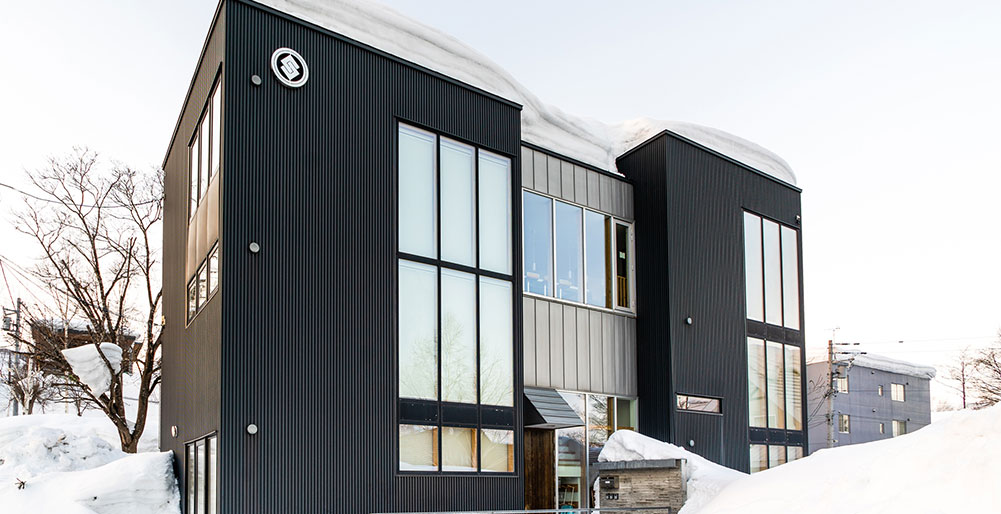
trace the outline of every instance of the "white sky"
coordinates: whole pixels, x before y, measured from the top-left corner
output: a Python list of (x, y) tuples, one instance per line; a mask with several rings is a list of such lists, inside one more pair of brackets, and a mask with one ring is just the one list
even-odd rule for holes
[[(505, 68), (544, 100), (572, 113), (611, 122), (642, 116), (689, 121), (727, 130), (776, 151), (794, 167), (802, 187), (806, 322), (809, 347), (822, 347), (836, 326), (840, 342), (862, 342), (865, 349), (928, 364), (945, 364), (955, 348), (991, 344), (1001, 323), (1001, 201), (1001, 2), (979, 2), (680, 2), (510, 1), (503, 4), (454, 0), (389, 0), (387, 4), (474, 47)], [(24, 187), (23, 170), (43, 165), (46, 157), (82, 144), (133, 166), (156, 166), (161, 162), (216, 4), (210, 1), (134, 2), (62, 1), (5, 3), (0, 21), (0, 118), (0, 181)], [(0, 255), (30, 265), (31, 251), (11, 231), (7, 212), (20, 198), (0, 187)], [(15, 295), (29, 296), (7, 272)], [(0, 282), (0, 304), (10, 304), (5, 286)]]

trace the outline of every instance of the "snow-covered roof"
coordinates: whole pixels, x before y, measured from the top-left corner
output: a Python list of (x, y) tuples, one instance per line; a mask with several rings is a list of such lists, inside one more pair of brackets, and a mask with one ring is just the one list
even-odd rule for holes
[(684, 137), (789, 184), (795, 185), (796, 177), (789, 165), (777, 155), (754, 143), (720, 130), (691, 123), (640, 118), (609, 125), (596, 120), (577, 117), (545, 103), (497, 64), (457, 39), (374, 2), (351, 0), (256, 0), (262, 4), (443, 74), (524, 106), (521, 117), (523, 140), (565, 155), (605, 170), (616, 172), (615, 158), (665, 130)]
[[(927, 379), (935, 378), (937, 371), (935, 367), (920, 365), (897, 359), (875, 354), (868, 353), (847, 358), (841, 358), (840, 362), (850, 362), (853, 367), (861, 367)], [(807, 363), (810, 364), (827, 361), (826, 352), (822, 354), (818, 351), (807, 355)]]

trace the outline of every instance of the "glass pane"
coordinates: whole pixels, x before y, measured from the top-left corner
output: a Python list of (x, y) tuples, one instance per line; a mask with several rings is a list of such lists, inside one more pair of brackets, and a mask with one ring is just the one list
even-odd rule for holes
[(192, 319), (197, 311), (197, 304), (198, 300), (197, 293), (197, 279), (192, 279), (188, 286), (188, 317), (189, 321)]
[(206, 263), (203, 263), (198, 272), (198, 295), (199, 309), (203, 306), (207, 300), (207, 289), (208, 273)]
[(435, 136), (429, 133), (401, 125), (399, 129), (399, 159), (398, 163), (399, 175), (399, 250), (405, 252), (433, 258), (437, 257), (436, 232), (436, 159)]
[(196, 469), (195, 444), (187, 444), (186, 474), (186, 481), (185, 485), (187, 500), (187, 511), (192, 513), (195, 509), (196, 501)]
[(630, 308), (630, 303), (631, 296), (629, 280), (629, 270), (631, 258), (630, 254), (629, 227), (625, 225), (615, 224), (616, 236), (616, 257), (615, 261), (616, 265), (616, 286), (617, 306), (621, 307)]
[(509, 430), (500, 430), (482, 429), (480, 438), (481, 448), (481, 470), (492, 472), (514, 472), (514, 432)]
[[(584, 476), (586, 469), (586, 451), (585, 430), (582, 426), (557, 430), (557, 499), (559, 508), (584, 508), (584, 504), (582, 491), (587, 489), (581, 486), (586, 482)], [(585, 419), (585, 394), (560, 392), (561, 396), (581, 419)]]
[(220, 164), (220, 156), (222, 148), (221, 143), (221, 132), (220, 128), (222, 115), (221, 108), (221, 87), (217, 86), (213, 94), (212, 103), (212, 151), (211, 166), (209, 174), (210, 177), (219, 171)]
[(609, 252), (608, 225), (608, 217), (592, 211), (585, 210), (585, 244), (585, 271), (586, 303), (592, 305), (603, 307), (610, 307), (609, 300), (607, 279), (609, 269), (608, 256)]
[(768, 446), (769, 460), (769, 468), (773, 468), (786, 462), (786, 450), (785, 446), (775, 445)]
[(513, 288), (511, 282), (492, 279), (480, 276), (480, 371), (481, 403), (491, 405), (514, 406), (514, 372), (513, 365), (514, 359), (513, 314)]
[(210, 292), (214, 292), (218, 288), (219, 282), (219, 245), (217, 242), (209, 258), (209, 282)]
[(207, 486), (208, 488), (206, 501), (207, 505), (207, 513), (214, 514), (217, 512), (217, 459), (218, 446), (216, 437), (211, 437), (207, 439), (208, 449), (207, 476)]
[(769, 428), (785, 428), (784, 372), (783, 345), (775, 342), (767, 342), (767, 376), (768, 386), (767, 395)]
[(433, 426), (409, 425), (399, 425), (400, 470), (407, 471), (437, 471), (438, 467), (437, 455), (438, 441), (438, 429)]
[(476, 430), (471, 428), (442, 427), (442, 471), (477, 471), (476, 443)]
[(767, 427), (767, 420), (765, 397), (765, 361), (764, 340), (748, 337), (748, 372), (749, 426), (754, 427)]
[(802, 388), (801, 363), (801, 349), (795, 346), (785, 345), (785, 381), (786, 393), (785, 397), (786, 403), (786, 428), (789, 430), (803, 430), (802, 421)]
[(556, 280), (555, 290), (557, 298), (578, 302), (582, 301), (583, 297), (581, 274), (583, 266), (582, 209), (562, 202), (556, 201), (555, 208), (556, 232), (555, 236)]
[(552, 268), (553, 250), (552, 227), (552, 200), (548, 198), (525, 191), (523, 195), (524, 259), (524, 291), (542, 295), (553, 296)]
[[(588, 451), (588, 468), (598, 461), (598, 457), (608, 438), (614, 430), (613, 424), (614, 416), (615, 398), (588, 394), (587, 399), (587, 429)], [(593, 495), (589, 495), (592, 499), (593, 506)]]
[(200, 198), (204, 198), (208, 183), (209, 159), (210, 146), (209, 142), (210, 126), (208, 112), (203, 118), (200, 131), (201, 145), (200, 187)]
[(759, 216), (744, 212), (744, 229), (745, 261), (747, 318), (756, 321), (764, 321), (764, 300), (762, 266), (761, 220)]
[(631, 400), (619, 398), (616, 403), (616, 430), (626, 429), (635, 431), (637, 427), (637, 413), (635, 400)]
[(189, 182), (189, 218), (194, 216), (198, 203), (199, 198), (198, 193), (198, 139), (196, 138), (189, 149), (190, 155)]
[(750, 446), (750, 472), (753, 473), (767, 469), (768, 465), (768, 451), (766, 445), (752, 444)]
[(480, 268), (500, 273), (512, 274), (512, 227), (511, 160), (483, 151), (479, 151), (479, 229), (480, 233), (479, 248)]
[(476, 354), (476, 290), (475, 275), (442, 268), (441, 273), (441, 317), (442, 401), (476, 404), (477, 399)]
[(798, 446), (788, 446), (787, 449), (787, 461), (790, 462), (803, 458), (803, 448)]
[(720, 403), (719, 399), (685, 395), (677, 395), (677, 409), (682, 410), (700, 412), (717, 413), (721, 413)]
[(785, 326), (794, 329), (799, 329), (799, 281), (798, 258), (798, 235), (796, 230), (784, 226), (781, 228), (782, 264), (783, 304)]
[(469, 266), (475, 266), (475, 249), (476, 237), (474, 223), (475, 216), (474, 203), (475, 194), (474, 171), (474, 148), (446, 139), (441, 139), (440, 153), (441, 192), (441, 259)]
[(779, 225), (769, 220), (763, 220), (764, 272), (765, 294), (765, 323), (777, 325), (782, 325), (782, 297)]
[(399, 397), (437, 400), (437, 360), (438, 356), (437, 341), (437, 269), (432, 266), (400, 260), (399, 268)]
[(193, 513), (200, 514), (204, 514), (205, 510), (205, 504), (206, 492), (205, 488), (206, 482), (205, 478), (206, 460), (206, 450), (204, 441), (200, 441), (196, 443), (196, 474), (195, 478), (196, 484), (196, 507)]

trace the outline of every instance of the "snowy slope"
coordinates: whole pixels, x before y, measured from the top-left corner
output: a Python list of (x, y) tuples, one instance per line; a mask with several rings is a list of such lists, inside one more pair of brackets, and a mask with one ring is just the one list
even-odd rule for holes
[(571, 115), (544, 103), (506, 71), (486, 57), (458, 40), (375, 2), (354, 0), (258, 0), (260, 3), (456, 79), (522, 105), (522, 136), (524, 140), (606, 170), (616, 171), (615, 158), (664, 130), (669, 130), (790, 184), (796, 184), (796, 177), (787, 163), (775, 154), (756, 144), (720, 130), (689, 123), (641, 118), (611, 125)]
[(612, 434), (599, 456), (599, 461), (605, 462), (610, 461), (654, 460), (667, 459), (687, 459), (689, 477), (687, 483), (688, 501), (678, 514), (691, 514), (713, 499), (721, 490), (732, 482), (746, 476), (745, 474), (714, 463), (681, 447), (654, 439), (629, 430), (619, 430)]
[(905, 436), (868, 443), (822, 450), (808, 457), (738, 480), (726, 488), (710, 503), (700, 510), (698, 514), (810, 513), (814, 514), (957, 513), (1001, 513), (1001, 405), (980, 411), (962, 411)]
[[(178, 514), (180, 499), (173, 473), (170, 453), (153, 452), (128, 455), (120, 451), (116, 433), (108, 419), (67, 415), (33, 415), (0, 419), (0, 512), (14, 514), (70, 513), (75, 514), (125, 514), (129, 513)], [(24, 481), (24, 489), (18, 489), (17, 481)]]

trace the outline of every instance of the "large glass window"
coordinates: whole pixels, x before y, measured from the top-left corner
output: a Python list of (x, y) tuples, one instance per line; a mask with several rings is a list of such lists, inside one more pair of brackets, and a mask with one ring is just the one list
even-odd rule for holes
[(904, 402), (905, 400), (905, 388), (904, 384), (891, 383), (891, 401)]
[(477, 390), (476, 305), (476, 277), (472, 274), (446, 269), (441, 270), (441, 310), (442, 400), (463, 403), (477, 403)]
[(399, 125), (399, 200), (398, 345), (400, 470), (415, 472), (514, 472), (513, 459), (507, 459), (508, 445), (514, 445), (514, 333), (512, 263), (511, 160), (427, 131)]
[(781, 429), (785, 428), (785, 402), (784, 395), (785, 391), (784, 378), (785, 373), (784, 364), (783, 346), (781, 343), (767, 342), (767, 358), (768, 408), (768, 427)]
[(744, 211), (745, 277), (747, 319), (799, 330), (800, 326), (798, 231), (792, 228)]
[(552, 210), (552, 199), (529, 192), (523, 193), (524, 255), (524, 291), (532, 293), (549, 296), (553, 296), (553, 278), (552, 271), (553, 267)]
[(437, 395), (437, 269), (433, 266), (407, 261), (399, 260), (399, 397), (437, 400)]
[(398, 190), (399, 206), (399, 251), (432, 258), (436, 256), (437, 209), (436, 178), (436, 139), (434, 134), (409, 127), (400, 124), (399, 133), (399, 156), (398, 167), (399, 185)]
[(217, 436), (213, 435), (186, 444), (185, 458), (186, 471), (185, 496), (187, 504), (186, 512), (194, 514), (215, 514), (218, 500), (217, 495)]
[(765, 400), (766, 379), (765, 374), (765, 345), (763, 340), (754, 338), (748, 338), (748, 387), (749, 409), (749, 426), (754, 427), (767, 427), (767, 408)]
[(610, 298), (611, 287), (609, 283), (610, 271), (609, 255), (611, 250), (610, 231), (610, 218), (594, 211), (584, 210), (584, 229), (586, 304), (602, 307), (609, 307), (611, 303)]
[(441, 156), (441, 259), (468, 266), (475, 266), (475, 250), (476, 244), (474, 199), (476, 194), (475, 187), (474, 151), (473, 147), (442, 138), (440, 146)]
[(785, 345), (785, 376), (786, 428), (789, 430), (803, 430), (802, 395), (801, 356), (801, 349), (795, 346)]
[(479, 183), (479, 268), (504, 274), (512, 274), (512, 249), (511, 160), (503, 157), (483, 151), (479, 151), (478, 171)]
[(583, 266), (582, 209), (560, 201), (555, 202), (555, 227), (556, 231), (555, 242), (556, 273), (555, 296), (561, 299), (577, 302), (583, 301), (583, 287), (581, 275)]

